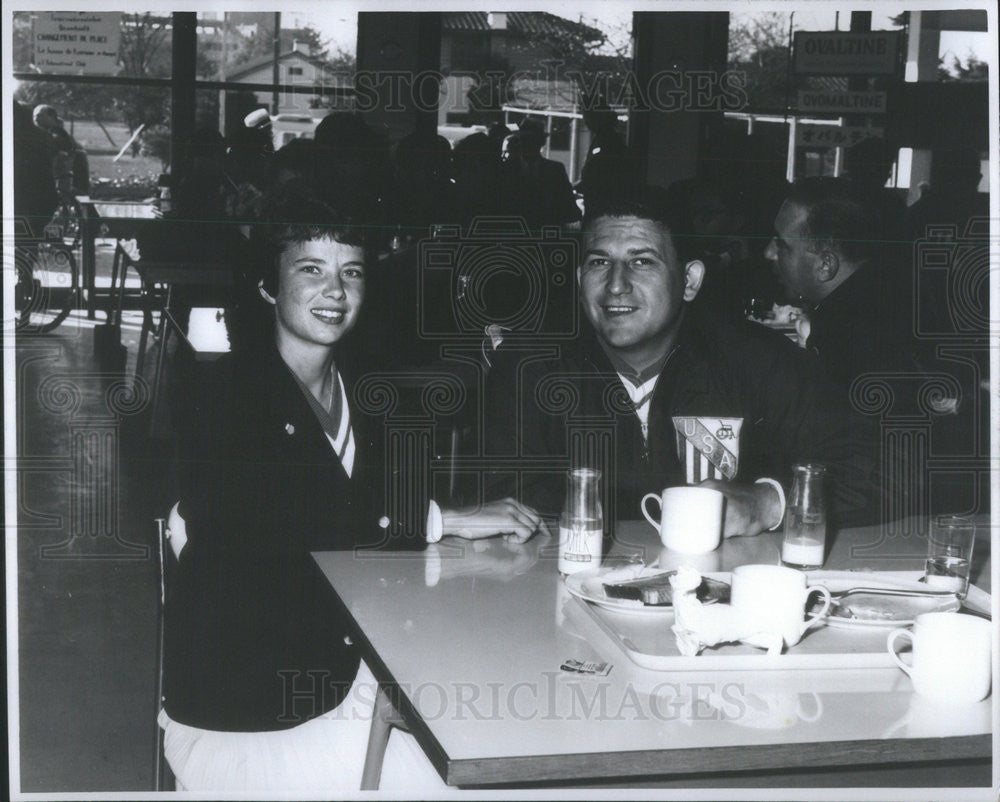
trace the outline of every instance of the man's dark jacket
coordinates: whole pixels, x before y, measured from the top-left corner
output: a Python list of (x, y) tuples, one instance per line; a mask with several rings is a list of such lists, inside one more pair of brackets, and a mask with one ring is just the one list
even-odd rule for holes
[(821, 365), (834, 381), (849, 389), (855, 380), (867, 375), (908, 374), (924, 371), (929, 359), (917, 338), (912, 311), (912, 293), (908, 291), (908, 284), (913, 280), (892, 262), (872, 264), (858, 269), (819, 304), (810, 314), (810, 333), (805, 347), (816, 354)]
[[(379, 420), (362, 415), (353, 399), (350, 404), (356, 451), (352, 475), (348, 477), (310, 405), (271, 341), (262, 350), (235, 355), (219, 364), (211, 387), (201, 387), (188, 415), (189, 432), (184, 439), (180, 464), (181, 511), (189, 535), (174, 572), (166, 604), (165, 708), (173, 720), (200, 728), (228, 731), (262, 731), (289, 728), (338, 706), (349, 689), (360, 662), (356, 647), (347, 642), (347, 624), (337, 613), (330, 588), (309, 555), (310, 551), (351, 549), (355, 547), (423, 548), (426, 507), (413, 512), (416, 529), (392, 539), (391, 532), (404, 532), (398, 521), (383, 530), (378, 522), (385, 513), (385, 461)], [(355, 384), (348, 365), (337, 361), (350, 400)]]
[(648, 444), (643, 441), (639, 420), (614, 368), (589, 326), (575, 342), (551, 345), (509, 343), (510, 352), (497, 358), (486, 391), (486, 451), (496, 462), (489, 495), (520, 494), (525, 502), (551, 514), (563, 507), (565, 471), (570, 464), (597, 467), (605, 473), (610, 510), (604, 509), (607, 520), (638, 518), (642, 495), (686, 482), (673, 421), (674, 416), (696, 416), (709, 419), (742, 418), (736, 481), (748, 482), (764, 476), (778, 480), (788, 489), (794, 462), (815, 461), (826, 464), (832, 520), (840, 526), (872, 522), (877, 516), (877, 434), (867, 421), (851, 416), (844, 394), (826, 379), (812, 358), (781, 335), (751, 323), (725, 321), (702, 306), (687, 305), (675, 349), (663, 368), (650, 403)]

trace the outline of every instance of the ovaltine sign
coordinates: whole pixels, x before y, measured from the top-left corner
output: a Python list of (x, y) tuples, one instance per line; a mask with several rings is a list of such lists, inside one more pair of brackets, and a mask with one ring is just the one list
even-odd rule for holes
[(899, 33), (891, 31), (864, 33), (842, 32), (818, 32), (796, 31), (794, 39), (794, 70), (798, 73), (824, 75), (864, 74), (868, 75), (891, 74), (896, 71), (899, 42)]
[(797, 111), (804, 112), (863, 113), (869, 114), (886, 113), (886, 92), (876, 91), (799, 90), (797, 97)]

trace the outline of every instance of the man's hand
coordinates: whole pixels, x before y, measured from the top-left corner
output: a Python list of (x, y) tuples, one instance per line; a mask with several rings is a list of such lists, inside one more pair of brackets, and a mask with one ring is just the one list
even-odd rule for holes
[(764, 483), (747, 485), (711, 479), (702, 482), (699, 486), (717, 490), (726, 497), (723, 536), (728, 537), (747, 535), (756, 535), (780, 522), (783, 512), (779, 495), (771, 485)]
[(524, 543), (543, 525), (541, 516), (533, 509), (510, 498), (506, 498), (476, 507), (469, 507), (456, 509), (442, 509), (443, 535), (456, 535), (469, 539), (479, 539), (499, 534), (506, 535), (509, 542)]

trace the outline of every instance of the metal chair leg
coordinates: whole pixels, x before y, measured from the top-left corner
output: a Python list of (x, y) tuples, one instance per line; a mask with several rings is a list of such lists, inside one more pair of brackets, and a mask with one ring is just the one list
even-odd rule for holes
[(403, 730), (407, 729), (404, 721), (389, 698), (385, 686), (380, 683), (375, 700), (371, 726), (360, 790), (378, 790), (384, 756), (391, 728), (395, 726)]
[(172, 292), (170, 287), (168, 287), (164, 306), (161, 312), (159, 331), (159, 339), (157, 359), (151, 391), (152, 397), (151, 401), (150, 424), (149, 430), (151, 436), (154, 431), (159, 400), (160, 387), (166, 353), (166, 345), (172, 329), (169, 311)]
[(146, 345), (151, 328), (153, 297), (151, 291), (146, 288), (144, 283), (142, 293), (144, 304), (144, 308), (143, 323), (140, 336), (140, 340), (137, 354), (135, 370), (135, 376), (137, 380), (141, 377), (144, 365)]
[(166, 519), (156, 517), (159, 576), (159, 594), (158, 601), (155, 686), (154, 723), (155, 729), (153, 763), (153, 791), (171, 791), (175, 789), (175, 778), (164, 755), (164, 733), (156, 720), (163, 703), (163, 662), (164, 640), (164, 611), (166, 591), (166, 562), (169, 557), (168, 535), (166, 529)]

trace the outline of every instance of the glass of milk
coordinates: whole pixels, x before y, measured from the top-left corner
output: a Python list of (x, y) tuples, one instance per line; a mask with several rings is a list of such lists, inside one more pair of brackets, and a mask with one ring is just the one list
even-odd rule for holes
[(824, 562), (826, 530), (826, 514), (823, 484), (826, 466), (816, 463), (798, 463), (793, 466), (793, 485), (788, 499), (785, 520), (785, 526), (781, 557), (783, 564), (801, 570), (811, 570), (820, 568)]

